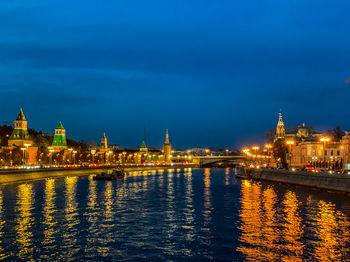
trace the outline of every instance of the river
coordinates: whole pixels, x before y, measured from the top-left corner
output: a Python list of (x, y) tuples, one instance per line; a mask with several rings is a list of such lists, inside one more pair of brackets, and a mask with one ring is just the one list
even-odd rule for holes
[(0, 259), (11, 260), (77, 261), (82, 260), (155, 261), (204, 260), (238, 261), (350, 261), (350, 198), (344, 195), (293, 187), (285, 185), (236, 179), (232, 169), (179, 169), (175, 170), (140, 171), (128, 173), (124, 181), (94, 181), (91, 176), (70, 176), (25, 183), (0, 186)]

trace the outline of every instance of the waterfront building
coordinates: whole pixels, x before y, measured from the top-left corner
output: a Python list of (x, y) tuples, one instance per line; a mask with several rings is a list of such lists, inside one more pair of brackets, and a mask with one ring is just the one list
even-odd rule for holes
[[(275, 140), (279, 139), (283, 139), (288, 149), (288, 162), (290, 167), (302, 169), (306, 167), (312, 167), (315, 169), (341, 169), (345, 167), (345, 164), (348, 160), (344, 159), (346, 151), (350, 146), (350, 136), (344, 138), (340, 141), (334, 141), (334, 139), (327, 134), (311, 133), (304, 122), (294, 133), (286, 133), (285, 130), (281, 112), (279, 115), (279, 120), (277, 126)], [(349, 147), (345, 146), (348, 142)], [(350, 157), (348, 157), (349, 161), (350, 161)]]
[(171, 145), (169, 141), (169, 134), (167, 129), (166, 132), (165, 142), (163, 146), (163, 151), (164, 159), (165, 161), (169, 161), (170, 160), (171, 152)]
[(30, 137), (27, 124), (28, 124), (22, 109), (20, 111), (14, 123), (14, 128), (9, 138), (8, 142), (8, 146), (3, 148), (3, 149), (11, 152), (15, 151), (19, 149), (23, 152), (22, 163), (25, 164), (37, 164), (37, 157), (38, 147), (33, 146), (33, 142)]
[(54, 136), (52, 144), (53, 150), (57, 152), (58, 151), (66, 150), (68, 148), (66, 138), (66, 131), (61, 122), (60, 121), (57, 127), (56, 127)]

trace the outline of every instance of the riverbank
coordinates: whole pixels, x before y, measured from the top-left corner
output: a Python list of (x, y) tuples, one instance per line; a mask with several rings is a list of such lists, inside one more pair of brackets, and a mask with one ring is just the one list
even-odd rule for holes
[[(108, 166), (104, 167), (99, 167), (91, 168), (87, 167), (81, 168), (72, 168), (68, 169), (60, 168), (45, 169), (33, 170), (2, 170), (0, 173), (0, 185), (15, 183), (25, 182), (30, 181), (41, 180), (49, 178), (54, 178), (70, 176), (81, 176), (92, 175), (100, 173), (106, 171), (114, 169), (115, 167)], [(156, 170), (161, 170), (176, 169), (189, 168), (194, 167), (190, 165), (182, 166), (179, 165), (173, 166), (148, 166), (126, 167), (123, 169), (127, 172), (139, 171)]]
[(263, 180), (276, 182), (290, 184), (331, 191), (335, 191), (350, 194), (350, 175), (338, 174), (332, 174), (325, 172), (320, 172), (316, 173), (304, 171), (293, 171), (278, 169), (279, 170), (271, 169), (251, 169), (249, 174), (252, 179), (257, 180)]

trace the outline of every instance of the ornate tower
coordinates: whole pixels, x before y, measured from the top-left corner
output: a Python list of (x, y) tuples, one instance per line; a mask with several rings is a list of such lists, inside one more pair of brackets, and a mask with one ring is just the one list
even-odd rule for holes
[(147, 153), (148, 151), (147, 145), (146, 145), (145, 141), (143, 141), (141, 147), (140, 148), (140, 152)]
[(280, 139), (284, 139), (285, 137), (285, 130), (284, 123), (282, 117), (282, 112), (279, 113), (279, 118), (276, 130), (276, 135), (275, 140)]
[(22, 109), (21, 109), (14, 123), (14, 129), (8, 141), (8, 146), (19, 146), (17, 147), (23, 146), (27, 146), (27, 147), (32, 145), (32, 141), (30, 139), (27, 127), (27, 121), (25, 117)]
[(66, 149), (67, 149), (66, 132), (61, 122), (60, 121), (57, 127), (56, 127), (54, 136), (52, 144), (53, 149), (56, 151), (60, 151)]
[(168, 130), (166, 130), (166, 133), (165, 142), (163, 146), (164, 159), (165, 161), (169, 161), (170, 158), (169, 157), (171, 154), (171, 145), (169, 141), (169, 137)]
[(107, 138), (105, 134), (105, 132), (101, 140), (100, 152), (101, 151), (107, 151), (108, 149)]

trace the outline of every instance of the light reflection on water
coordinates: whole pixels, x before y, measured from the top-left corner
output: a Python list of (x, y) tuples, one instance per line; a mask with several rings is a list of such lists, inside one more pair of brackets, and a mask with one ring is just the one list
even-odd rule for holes
[(348, 197), (280, 185), (236, 179), (231, 169), (176, 169), (172, 170), (146, 171), (128, 173), (124, 181), (95, 181), (91, 177), (68, 177), (0, 187), (0, 260), (45, 260), (54, 261), (91, 260), (206, 260), (211, 259), (233, 261), (346, 261), (350, 259), (350, 225), (349, 221), (350, 203)]

